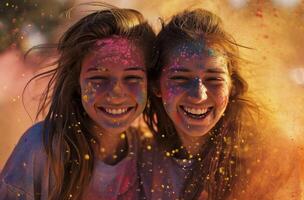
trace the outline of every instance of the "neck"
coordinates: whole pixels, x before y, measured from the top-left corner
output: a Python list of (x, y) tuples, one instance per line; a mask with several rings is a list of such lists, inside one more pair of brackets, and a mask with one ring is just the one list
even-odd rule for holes
[(193, 156), (196, 156), (200, 154), (202, 150), (202, 146), (204, 145), (206, 141), (206, 137), (204, 136), (197, 136), (199, 137), (193, 136), (189, 136), (183, 133), (179, 133), (181, 132), (178, 133), (183, 147), (186, 151), (190, 158)]
[(106, 133), (102, 132), (98, 129), (95, 128), (95, 132), (98, 140), (98, 144), (96, 150), (95, 148), (96, 155), (97, 155), (99, 159), (108, 164), (115, 164), (122, 160), (127, 154), (128, 150), (128, 145), (126, 133), (114, 134)]

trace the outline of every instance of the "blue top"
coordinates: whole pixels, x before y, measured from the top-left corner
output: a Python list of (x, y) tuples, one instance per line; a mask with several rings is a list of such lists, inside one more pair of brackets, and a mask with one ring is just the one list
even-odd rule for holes
[[(47, 200), (49, 188), (51, 188), (54, 182), (54, 178), (50, 170), (47, 165), (47, 156), (43, 144), (43, 136), (42, 131), (43, 123), (38, 123), (26, 131), (26, 132), (19, 141), (13, 152), (10, 156), (0, 175), (0, 200), (10, 200), (14, 199), (33, 200)], [(129, 143), (128, 155), (122, 160), (115, 165), (108, 165), (100, 160), (96, 160), (91, 181), (84, 193), (84, 199), (96, 200), (137, 199), (141, 196), (138, 191), (139, 180), (137, 174), (137, 168), (138, 138), (138, 133), (135, 131), (127, 131), (128, 145)]]

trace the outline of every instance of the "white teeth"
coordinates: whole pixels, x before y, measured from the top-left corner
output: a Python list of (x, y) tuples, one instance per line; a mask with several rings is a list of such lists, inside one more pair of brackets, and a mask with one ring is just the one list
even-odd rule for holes
[(127, 108), (113, 109), (106, 108), (105, 111), (108, 113), (115, 115), (118, 114), (116, 115), (122, 114), (126, 112), (127, 112)]
[(199, 115), (205, 114), (208, 110), (209, 109), (202, 109), (204, 108), (198, 109), (186, 107), (183, 107), (185, 111), (192, 114)]

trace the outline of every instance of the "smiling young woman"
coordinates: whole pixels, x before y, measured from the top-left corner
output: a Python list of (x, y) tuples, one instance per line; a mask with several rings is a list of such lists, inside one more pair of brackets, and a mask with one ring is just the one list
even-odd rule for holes
[[(260, 199), (299, 199), (298, 182), (296, 178), (297, 170), (291, 149), (286, 142), (280, 147), (284, 150), (279, 152), (275, 134), (268, 138), (264, 137), (268, 130), (257, 126), (262, 113), (257, 104), (247, 96), (248, 84), (240, 74), (241, 60), (238, 51), (239, 46), (234, 40), (224, 29), (220, 18), (208, 11), (200, 9), (189, 10), (175, 14), (168, 23), (164, 23), (162, 28), (156, 39), (153, 65), (148, 71), (148, 79), (150, 83), (148, 93), (150, 103), (144, 113), (144, 118), (154, 135), (155, 141), (149, 142), (147, 150), (143, 150), (141, 174), (144, 183), (150, 182), (150, 185), (144, 185), (148, 199), (218, 200), (237, 199), (255, 200)], [(290, 189), (287, 194), (288, 198), (278, 191), (283, 187)], [(286, 178), (293, 179), (293, 184), (285, 184)], [(283, 158), (286, 162), (283, 167), (277, 157)]]
[(31, 127), (20, 140), (1, 173), (0, 192), (0, 199), (38, 199), (42, 200), (77, 199), (139, 199), (141, 195), (138, 189), (140, 184), (137, 174), (137, 161), (139, 132), (129, 126), (139, 116), (145, 107), (147, 99), (147, 85), (146, 68), (150, 61), (151, 50), (155, 35), (151, 27), (137, 10), (123, 9), (101, 4), (106, 8), (88, 15), (78, 21), (65, 32), (57, 46), (59, 57), (56, 63), (56, 68), (50, 70), (35, 77), (50, 77), (50, 81), (42, 96), (42, 100), (38, 114), (42, 114), (43, 110), (48, 108), (48, 101), (50, 101), (49, 109), (45, 120)]

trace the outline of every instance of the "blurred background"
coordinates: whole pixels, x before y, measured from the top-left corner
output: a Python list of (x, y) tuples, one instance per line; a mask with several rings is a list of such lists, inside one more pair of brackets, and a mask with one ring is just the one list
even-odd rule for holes
[[(160, 26), (159, 17), (166, 19), (176, 12), (184, 9), (200, 7), (212, 11), (221, 17), (227, 30), (234, 36), (238, 43), (254, 49), (245, 49), (241, 49), (241, 55), (252, 63), (241, 70), (250, 84), (250, 92), (258, 99), (267, 106), (273, 123), (280, 128), (281, 133), (294, 144), (304, 159), (304, 51), (304, 0), (166, 0), (114, 0), (112, 1), (104, 1), (116, 6), (136, 9), (142, 12), (157, 31)], [(80, 17), (88, 14), (90, 10), (97, 10), (97, 6), (76, 6), (75, 10), (71, 12), (71, 16), (66, 15), (66, 11), (77, 4), (88, 2), (84, 0), (50, 0), (46, 1), (38, 0), (0, 0), (0, 7), (0, 171), (23, 132), (33, 124), (30, 117), (34, 118), (37, 107), (37, 101), (46, 81), (33, 81), (24, 93), (24, 106), (22, 100), (22, 93), (25, 85), (52, 56), (47, 57), (39, 53), (32, 52), (24, 61), (24, 55), (32, 46), (44, 43), (55, 43), (68, 26)], [(304, 171), (303, 160), (299, 160)]]

